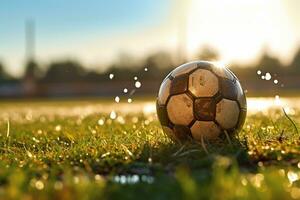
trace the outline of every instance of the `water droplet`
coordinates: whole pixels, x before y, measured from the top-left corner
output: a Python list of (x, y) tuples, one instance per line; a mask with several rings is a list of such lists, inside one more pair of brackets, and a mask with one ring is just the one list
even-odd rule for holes
[(125, 87), (123, 90), (124, 93), (127, 93), (128, 91), (127, 87), (126, 89)]
[(142, 87), (141, 86), (141, 82), (137, 81), (135, 83), (135, 87), (138, 88)]
[(265, 77), (264, 74), (263, 76), (262, 74), (261, 79), (263, 79), (264, 81)]
[(257, 74), (260, 75), (261, 75), (262, 72), (259, 70), (257, 70)]
[(109, 78), (112, 79), (114, 78), (114, 74), (110, 73), (112, 74), (109, 74)]
[(272, 77), (270, 73), (266, 73), (265, 76), (266, 81), (267, 80), (271, 80)]
[(130, 98), (128, 98), (128, 103), (132, 103), (132, 99)]
[(144, 71), (146, 71), (147, 73), (148, 69), (147, 66), (146, 68), (145, 66)]
[(117, 115), (115, 111), (113, 109), (110, 114), (110, 118), (112, 119), (116, 119)]
[(138, 77), (136, 76), (135, 75), (134, 80), (138, 80)]
[(274, 82), (274, 84), (278, 84), (278, 80), (276, 79), (272, 82)]
[(120, 101), (120, 100), (119, 96), (116, 96), (115, 98), (115, 102), (119, 103)]

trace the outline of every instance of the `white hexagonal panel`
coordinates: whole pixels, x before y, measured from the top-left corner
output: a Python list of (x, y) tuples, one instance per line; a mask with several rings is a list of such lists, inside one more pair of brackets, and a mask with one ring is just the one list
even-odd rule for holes
[(221, 132), (220, 128), (212, 121), (196, 121), (191, 128), (191, 131), (193, 138), (199, 141), (200, 141), (202, 137), (205, 139), (216, 139), (219, 135)]
[(171, 122), (178, 125), (184, 125), (186, 126), (190, 124), (194, 117), (193, 114), (193, 102), (191, 98), (185, 94), (181, 94), (179, 95), (175, 95), (171, 97), (167, 105), (167, 110), (168, 116)]
[(226, 78), (230, 80), (234, 80), (234, 78), (231, 73), (230, 73), (226, 67), (220, 64), (214, 64), (213, 68), (212, 66), (212, 71), (216, 74), (221, 77)]
[(218, 79), (211, 71), (203, 69), (198, 69), (191, 74), (189, 78), (189, 90), (197, 97), (211, 97), (215, 95), (218, 91), (219, 87), (218, 86)]
[(161, 84), (158, 95), (158, 104), (161, 105), (165, 105), (168, 97), (169, 97), (170, 93), (170, 89), (171, 81), (169, 78), (167, 79)]
[(182, 65), (178, 67), (172, 71), (171, 75), (174, 77), (184, 74), (186, 74), (190, 72), (196, 68), (197, 68), (197, 62), (189, 62), (191, 63), (187, 63)]
[(216, 119), (217, 121), (223, 129), (229, 129), (234, 128), (237, 124), (239, 116), (239, 108), (237, 102), (235, 101), (230, 100), (226, 99), (222, 99), (217, 105), (216, 110)]

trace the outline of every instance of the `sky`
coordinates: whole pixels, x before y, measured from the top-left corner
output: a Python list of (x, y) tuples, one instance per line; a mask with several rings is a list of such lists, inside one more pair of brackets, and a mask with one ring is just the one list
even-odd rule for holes
[(261, 52), (267, 50), (272, 54), (279, 57), (283, 63), (289, 63), (296, 50), (300, 45), (300, 7), (300, 1), (296, 0), (209, 0), (91, 0), (45, 0), (41, 1), (35, 0), (20, 1), (16, 0), (5, 0), (0, 2), (0, 60), (6, 67), (10, 73), (16, 76), (21, 75), (26, 58), (25, 53), (25, 21), (34, 20), (36, 38), (35, 57), (42, 66), (54, 60), (73, 59), (77, 60), (89, 67), (101, 70), (110, 63), (114, 61), (123, 53), (138, 58), (142, 58), (153, 52), (161, 51), (178, 52), (181, 47), (191, 61), (202, 46), (208, 45), (218, 50), (223, 62), (233, 62), (242, 63), (253, 62), (259, 58)]

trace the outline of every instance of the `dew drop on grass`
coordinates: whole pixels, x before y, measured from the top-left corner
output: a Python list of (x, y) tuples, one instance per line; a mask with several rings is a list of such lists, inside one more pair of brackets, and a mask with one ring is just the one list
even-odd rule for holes
[(289, 180), (290, 183), (292, 183), (298, 180), (299, 180), (299, 178), (298, 174), (292, 171), (288, 171), (287, 176)]
[(76, 175), (73, 179), (74, 183), (77, 184), (79, 183), (79, 179)]
[(60, 130), (61, 132), (61, 127), (62, 126), (58, 125), (55, 127), (55, 131), (59, 132)]
[(263, 79), (264, 81), (265, 77), (264, 74), (263, 76), (262, 74), (261, 79)]
[(27, 151), (26, 152), (29, 158), (32, 158), (33, 156), (31, 152)]
[(132, 99), (130, 98), (128, 98), (128, 103), (132, 103)]
[(279, 95), (275, 95), (275, 103), (274, 101), (275, 105), (279, 106), (282, 105), (281, 102)]
[(146, 71), (147, 73), (148, 69), (147, 66), (146, 68), (145, 66), (144, 71)]
[(57, 190), (61, 190), (63, 187), (63, 183), (60, 181), (56, 181), (54, 184), (54, 189)]
[(120, 101), (120, 97), (118, 96), (115, 97), (115, 102), (119, 103)]
[(42, 190), (44, 187), (44, 183), (42, 181), (38, 180), (37, 182), (36, 180), (35, 186), (38, 190)]
[(261, 75), (262, 71), (261, 73), (261, 70), (257, 70), (257, 74), (260, 75)]
[(137, 81), (135, 83), (135, 87), (138, 88), (142, 87), (141, 86), (141, 82)]
[(114, 78), (114, 74), (110, 73), (112, 74), (109, 74), (109, 78), (112, 79)]
[(103, 179), (101, 175), (97, 174), (96, 174), (94, 178), (95, 178), (96, 181), (101, 181)]
[(283, 169), (279, 169), (278, 172), (279, 175), (283, 177), (285, 176), (285, 170)]
[(136, 76), (135, 75), (134, 80), (138, 80), (138, 77)]
[(98, 121), (98, 125), (100, 125), (101, 126), (105, 124), (103, 123), (105, 123), (103, 119), (99, 119)]
[(110, 114), (110, 118), (112, 119), (116, 119), (117, 115), (115, 111), (113, 109)]
[(139, 119), (137, 118), (139, 117), (133, 117), (132, 120), (133, 123), (137, 123)]
[(242, 178), (241, 182), (243, 186), (245, 186), (249, 183), (248, 182), (246, 178)]
[(123, 90), (124, 93), (127, 93), (128, 91), (127, 87), (126, 89), (125, 87)]
[(118, 116), (117, 119), (117, 121), (121, 124), (125, 124), (125, 120), (122, 116)]
[(278, 80), (276, 79), (272, 82), (274, 82), (274, 84), (278, 84)]

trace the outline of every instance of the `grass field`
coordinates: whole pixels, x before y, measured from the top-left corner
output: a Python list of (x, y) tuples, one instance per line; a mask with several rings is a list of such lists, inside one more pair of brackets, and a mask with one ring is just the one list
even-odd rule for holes
[[(286, 115), (279, 109), (273, 109), (249, 112), (244, 129), (237, 135), (229, 139), (225, 139), (212, 143), (207, 141), (203, 144), (196, 143), (176, 144), (164, 135), (156, 118), (153, 108), (153, 102), (134, 102), (130, 104), (112, 104), (108, 101), (90, 100), (83, 101), (66, 101), (4, 102), (0, 103), (0, 199), (131, 199), (135, 198), (152, 199), (286, 199), (300, 199), (300, 135), (298, 131), (300, 119), (300, 109), (295, 108)], [(113, 108), (117, 113), (117, 118), (112, 120), (108, 114)]]

